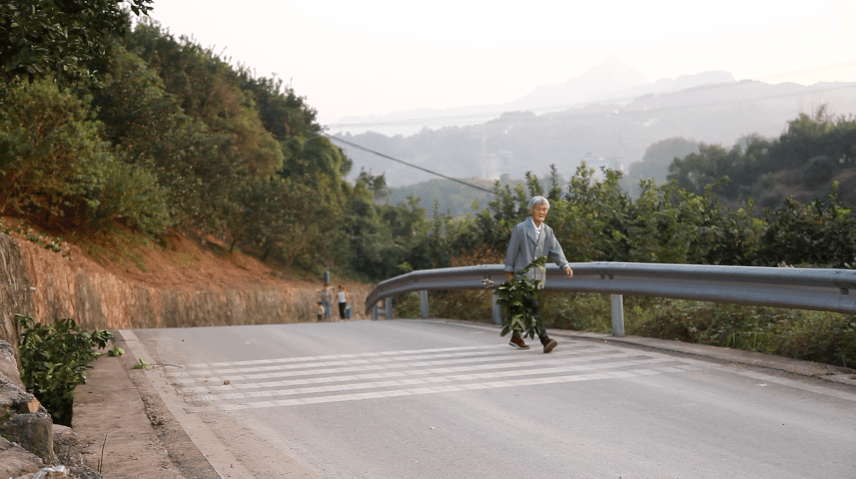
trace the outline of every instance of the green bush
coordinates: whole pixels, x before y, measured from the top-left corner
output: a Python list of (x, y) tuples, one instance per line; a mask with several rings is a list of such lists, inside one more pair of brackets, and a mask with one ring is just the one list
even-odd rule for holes
[(846, 367), (854, 367), (856, 363), (856, 316), (837, 313), (727, 304), (671, 300), (662, 300), (662, 305), (641, 312), (648, 316), (635, 320), (636, 326), (626, 328), (629, 334), (690, 342), (764, 353)]
[[(465, 320), (472, 320), (482, 322), (492, 320), (492, 291), (486, 290), (441, 290), (439, 291), (431, 291), (429, 295), (429, 316), (436, 318), (453, 318)], [(416, 315), (411, 317), (420, 317)]]
[(417, 318), (421, 317), (421, 305), (419, 293), (415, 292), (411, 292), (395, 297), (394, 304), (396, 314), (401, 318)]
[[(856, 367), (856, 316), (826, 312), (679, 300), (637, 296), (624, 296), (625, 332), (631, 335), (710, 345), (757, 352), (851, 368)], [(539, 296), (544, 327), (607, 334), (611, 332), (611, 303), (609, 294), (541, 292)], [(471, 318), (456, 304), (432, 295), (432, 307), (445, 313), (436, 317)]]
[(20, 314), (15, 314), (17, 323), (23, 326), (19, 351), (22, 364), (21, 378), (25, 386), (41, 403), (51, 415), (55, 423), (71, 426), (74, 391), (76, 386), (85, 383), (86, 369), (88, 364), (102, 353), (93, 350), (106, 347), (113, 333), (103, 330), (97, 330), (91, 333), (84, 331), (71, 319), (62, 319), (54, 326), (48, 326), (37, 323), (31, 318)]
[(539, 300), (542, 306), (542, 319), (545, 327), (602, 333), (607, 333), (611, 332), (610, 299), (608, 294), (559, 293), (547, 292)]

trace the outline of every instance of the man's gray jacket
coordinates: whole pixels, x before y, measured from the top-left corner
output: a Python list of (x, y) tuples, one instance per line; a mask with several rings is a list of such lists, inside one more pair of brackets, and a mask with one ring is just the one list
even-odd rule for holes
[[(516, 272), (523, 269), (536, 259), (542, 256), (546, 256), (561, 268), (569, 264), (560, 245), (557, 240), (553, 231), (546, 223), (542, 223), (542, 232), (536, 242), (537, 234), (534, 221), (531, 217), (517, 225), (513, 229), (505, 260), (505, 272)], [(534, 268), (526, 274), (527, 279), (540, 281), (539, 287), (543, 288), (546, 277), (546, 270), (539, 268)]]

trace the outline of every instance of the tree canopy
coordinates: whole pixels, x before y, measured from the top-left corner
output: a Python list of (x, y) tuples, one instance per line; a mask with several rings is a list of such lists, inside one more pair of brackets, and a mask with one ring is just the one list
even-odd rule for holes
[[(222, 239), (230, 251), (241, 250), (273, 265), (318, 270), (329, 268), (372, 282), (417, 269), (501, 261), (512, 227), (527, 216), (526, 203), (533, 194), (547, 195), (552, 204), (548, 219), (571, 261), (633, 261), (755, 265), (800, 264), (847, 267), (856, 261), (853, 213), (832, 185), (829, 196), (812, 201), (786, 200), (777, 208), (758, 214), (750, 194), (780, 168), (795, 168), (801, 183), (825, 186), (833, 172), (854, 167), (856, 124), (853, 119), (799, 115), (780, 138), (771, 141), (749, 134), (730, 149), (673, 137), (654, 144), (646, 151), (646, 162), (661, 170), (668, 164), (672, 180), (664, 184), (640, 177), (633, 196), (623, 187), (622, 174), (605, 168), (598, 172), (584, 165), (572, 172), (561, 172), (554, 166), (546, 179), (528, 173), (519, 181), (495, 182), (492, 193), (467, 213), (451, 215), (443, 204), (424, 205), (416, 194), (391, 202), (384, 175), (362, 171), (353, 182), (345, 181), (354, 162), (325, 136), (312, 107), (280, 79), (260, 77), (184, 37), (176, 38), (151, 21), (141, 20), (132, 28), (123, 3), (106, 0), (27, 3), (16, 0), (0, 6), (0, 74), (0, 214), (24, 216), (46, 227), (89, 234), (119, 225), (156, 238), (172, 229)], [(136, 0), (128, 4), (135, 14), (148, 12), (150, 0)], [(449, 198), (461, 196), (457, 189), (448, 189)], [(461, 143), (478, 141), (461, 135)], [(419, 136), (431, 142), (430, 131)]]
[(21, 79), (31, 80), (49, 74), (68, 80), (76, 80), (90, 77), (94, 72), (86, 67), (87, 63), (97, 61), (107, 55), (109, 40), (112, 36), (124, 34), (128, 29), (128, 13), (123, 7), (127, 5), (135, 15), (146, 14), (151, 8), (152, 0), (7, 0), (0, 4), (0, 78), (5, 83)]

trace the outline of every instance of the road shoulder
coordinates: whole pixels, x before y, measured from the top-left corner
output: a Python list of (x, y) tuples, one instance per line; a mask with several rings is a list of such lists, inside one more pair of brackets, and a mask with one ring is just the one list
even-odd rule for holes
[[(166, 408), (142, 370), (133, 368), (137, 361), (131, 354), (118, 357), (101, 356), (92, 363), (87, 383), (75, 389), (73, 429), (78, 435), (82, 454), (93, 469), (97, 469), (98, 461), (102, 462), (101, 472), (105, 478), (129, 478), (220, 479), (218, 475)], [(128, 351), (127, 344), (118, 333), (113, 339), (113, 344)]]

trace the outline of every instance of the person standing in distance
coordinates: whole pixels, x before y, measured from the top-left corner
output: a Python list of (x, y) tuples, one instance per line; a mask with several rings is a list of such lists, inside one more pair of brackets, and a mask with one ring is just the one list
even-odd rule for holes
[[(546, 256), (564, 270), (569, 278), (573, 276), (573, 271), (552, 229), (544, 222), (550, 207), (549, 201), (544, 196), (534, 196), (528, 204), (528, 210), (531, 216), (514, 227), (505, 259), (505, 270), (508, 281), (514, 279), (517, 272), (523, 269), (536, 259), (542, 256)], [(556, 340), (549, 337), (541, 321), (540, 306), (536, 297), (529, 297), (524, 302), (524, 306), (532, 312), (536, 319), (536, 331), (543, 346), (543, 353), (550, 353), (558, 344)], [(526, 273), (527, 279), (540, 281), (539, 288), (543, 288), (546, 278), (546, 271), (539, 268), (533, 268)], [(513, 331), (509, 345), (519, 349), (530, 349), (517, 331)]]
[(320, 297), (322, 305), (324, 309), (324, 320), (331, 320), (331, 300), (332, 292), (330, 287), (328, 283), (325, 283), (320, 291)]
[(347, 319), (346, 316), (346, 310), (347, 306), (348, 296), (347, 292), (343, 285), (339, 284), (337, 294), (337, 299), (339, 311), (339, 315), (341, 320)]

